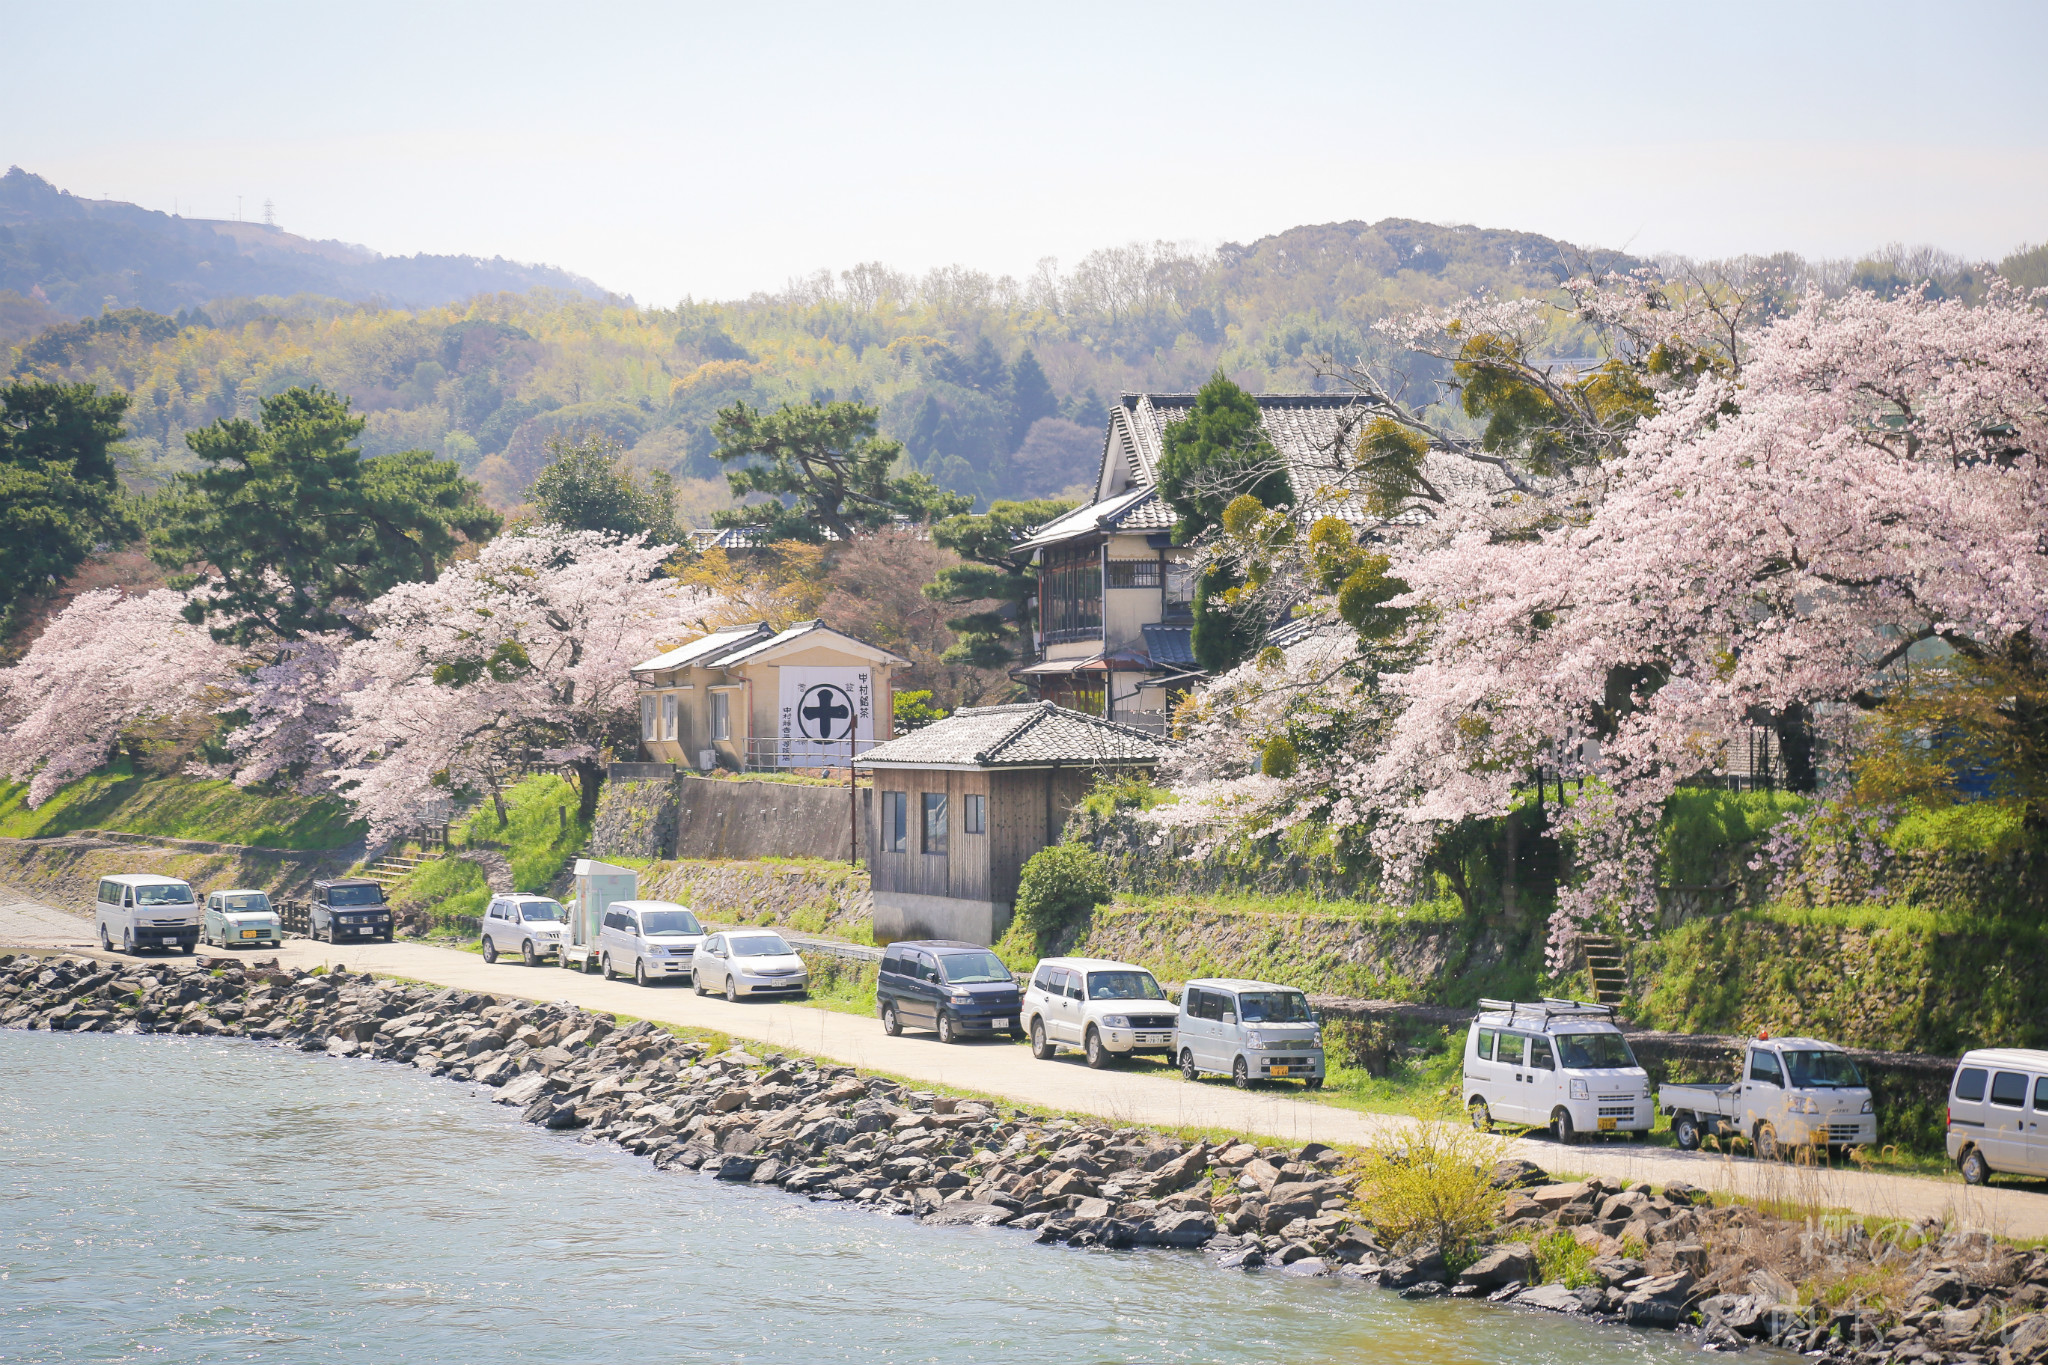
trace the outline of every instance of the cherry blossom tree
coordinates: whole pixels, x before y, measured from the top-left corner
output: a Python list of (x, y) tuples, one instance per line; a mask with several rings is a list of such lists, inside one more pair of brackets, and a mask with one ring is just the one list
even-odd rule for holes
[(104, 766), (124, 734), (143, 724), (215, 708), (244, 660), (240, 650), (214, 642), (206, 628), (185, 621), (186, 593), (165, 589), (132, 596), (114, 588), (80, 594), (51, 621), (20, 662), (0, 672), (0, 773), (29, 783), (28, 803), (38, 807), (65, 784)]
[(705, 611), (704, 594), (656, 572), (673, 547), (543, 526), (492, 540), (474, 559), (454, 562), (432, 583), (399, 584), (371, 605), (372, 634), (344, 650), (329, 687), (340, 720), (323, 739), (339, 760), (331, 779), (381, 838), (418, 820), (427, 800), (463, 789), (499, 794), (517, 765), (565, 766), (579, 779), (582, 819), (593, 816), (604, 771), (600, 754), (608, 743), (630, 736), (636, 695), (627, 668), (694, 633), (685, 622)]
[[(1409, 588), (1386, 605), (1411, 616), (1395, 652), (1347, 641), (1345, 659), (1310, 640), (1264, 657), (1213, 686), (1196, 753), (1186, 777), (1214, 810), (1233, 802), (1271, 824), (1302, 810), (1368, 839), (1390, 874), (1412, 873), (1452, 824), (1507, 813), (1538, 768), (1588, 781), (1563, 818), (1583, 877), (1562, 892), (1553, 948), (1596, 913), (1638, 923), (1654, 909), (1654, 832), (1670, 791), (1718, 765), (1727, 739), (1757, 714), (1881, 709), (1907, 685), (1908, 662), (1931, 651), (2011, 678), (2008, 731), (2014, 762), (2037, 763), (2042, 717), (2024, 712), (2048, 685), (2039, 643), (2048, 624), (2048, 316), (2014, 290), (1995, 286), (1985, 303), (1810, 294), (1794, 313), (1739, 337), (1744, 363), (1665, 392), (1602, 469), (1603, 491), (1584, 518), (1505, 537), (1480, 518), (1441, 517), (1426, 531), (1388, 544), (1389, 574)], [(1343, 716), (1357, 742), (1331, 747), (1286, 777), (1249, 773), (1245, 755), (1280, 730), (1310, 734), (1317, 715)], [(1184, 801), (1174, 819), (1198, 818)]]

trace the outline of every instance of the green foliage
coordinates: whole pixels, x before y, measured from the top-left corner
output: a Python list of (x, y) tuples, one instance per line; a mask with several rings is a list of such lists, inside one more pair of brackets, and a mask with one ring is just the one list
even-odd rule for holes
[(1540, 1283), (1558, 1283), (1570, 1290), (1600, 1283), (1599, 1277), (1589, 1267), (1597, 1255), (1597, 1248), (1580, 1243), (1571, 1229), (1557, 1228), (1539, 1240), (1534, 1245), (1537, 1272)]
[(476, 863), (450, 855), (428, 860), (394, 884), (387, 894), (387, 899), (398, 908), (421, 903), (428, 907), (439, 929), (473, 936), (491, 895), (486, 877)]
[(589, 826), (576, 818), (579, 802), (577, 787), (553, 774), (538, 774), (523, 779), (505, 792), (506, 820), (500, 823), (491, 804), (480, 807), (468, 820), (465, 836), (469, 842), (502, 846), (513, 871), (515, 889), (524, 893), (544, 890), (563, 870), (569, 860), (588, 840)]
[(1171, 804), (1179, 798), (1169, 789), (1155, 784), (1140, 773), (1126, 772), (1100, 776), (1078, 805), (1079, 809), (1099, 818), (1106, 818), (1124, 810), (1148, 811), (1162, 805)]
[(893, 699), (894, 730), (899, 736), (947, 717), (948, 712), (932, 704), (932, 692), (928, 690), (895, 692)]
[(1256, 399), (1218, 370), (1200, 390), (1189, 417), (1167, 428), (1158, 474), (1159, 495), (1179, 516), (1173, 535), (1177, 543), (1187, 544), (1206, 531), (1221, 524), (1224, 508), (1240, 495), (1250, 495), (1269, 508), (1292, 503), (1295, 494), (1283, 462), (1264, 434)]
[[(1365, 425), (1353, 454), (1368, 491), (1368, 509), (1378, 516), (1389, 517), (1403, 510), (1425, 487), (1421, 469), (1431, 447), (1427, 437), (1387, 416), (1377, 417)], [(1334, 584), (1324, 590), (1335, 591)]]
[(976, 612), (947, 622), (958, 638), (941, 657), (944, 662), (981, 667), (1002, 667), (1018, 658), (1017, 643), (1031, 628), (1030, 604), (1036, 592), (1036, 570), (1014, 547), (1031, 531), (1071, 509), (1072, 504), (1055, 500), (995, 501), (984, 515), (952, 515), (932, 525), (933, 543), (957, 553), (966, 563), (944, 569), (922, 591), (935, 601), (963, 603), (993, 600), (1010, 605), (1009, 616), (1000, 611)]
[(319, 389), (291, 388), (262, 402), (260, 424), (233, 417), (190, 435), (189, 444), (204, 466), (199, 473), (182, 475), (163, 497), (150, 535), (152, 557), (179, 574), (171, 583), (195, 589), (188, 619), (221, 618), (214, 637), (243, 644), (265, 634), (286, 639), (332, 630), (366, 633), (351, 609), (366, 604), (400, 582), (431, 580), (465, 537), (474, 540), (496, 533), (500, 520), (478, 502), (478, 490), (451, 464), (417, 449), (365, 460), (354, 446), (365, 421), (349, 412), (349, 402)]
[(1740, 871), (1729, 863), (1735, 851), (1764, 837), (1782, 817), (1805, 810), (1811, 802), (1805, 796), (1779, 791), (1735, 791), (1717, 788), (1680, 788), (1666, 802), (1660, 833), (1663, 881), (1672, 885), (1715, 885)]
[(302, 850), (339, 848), (362, 836), (363, 826), (350, 820), (346, 807), (333, 799), (245, 790), (223, 781), (139, 774), (124, 760), (65, 786), (33, 811), (26, 806), (27, 784), (0, 783), (0, 837), (47, 838), (87, 829), (105, 829), (143, 835)]
[(1298, 761), (1298, 753), (1292, 740), (1283, 734), (1268, 740), (1261, 754), (1260, 773), (1267, 777), (1281, 779), (1292, 777), (1295, 773)]
[(625, 459), (625, 447), (606, 435), (587, 435), (576, 441), (551, 440), (549, 446), (553, 459), (538, 475), (528, 493), (543, 523), (622, 536), (649, 534), (658, 542), (677, 539), (673, 510), (673, 480), (663, 471), (644, 477), (636, 475)]
[(770, 502), (720, 511), (715, 519), (720, 526), (762, 526), (769, 540), (823, 541), (826, 530), (849, 542), (859, 530), (879, 530), (900, 517), (926, 522), (967, 512), (974, 499), (943, 491), (923, 473), (892, 477), (891, 471), (902, 452), (900, 443), (877, 436), (877, 410), (854, 402), (816, 402), (765, 413), (742, 401), (720, 411), (713, 434), (719, 443), (715, 458), (724, 463), (746, 462), (726, 476), (735, 498), (765, 493)]
[(25, 598), (72, 573), (100, 541), (126, 542), (138, 532), (121, 493), (109, 448), (122, 437), (122, 418), (129, 401), (123, 393), (99, 394), (93, 384), (70, 385), (28, 381), (0, 388), (0, 636), (8, 633)]
[(2038, 839), (2026, 827), (2024, 813), (2014, 802), (1976, 801), (1941, 807), (1917, 807), (1908, 811), (1886, 834), (1886, 841), (1895, 852), (1943, 853), (1994, 862), (2011, 857), (2031, 846)]
[(1409, 614), (1405, 609), (1389, 608), (1383, 604), (1410, 589), (1404, 581), (1386, 575), (1391, 563), (1390, 557), (1357, 543), (1350, 526), (1335, 516), (1317, 519), (1309, 533), (1311, 570), (1321, 590), (1336, 596), (1339, 615), (1367, 642), (1384, 641), (1398, 634), (1406, 625)]
[(1034, 935), (1047, 936), (1079, 925), (1096, 907), (1107, 903), (1111, 896), (1106, 858), (1093, 850), (1069, 844), (1047, 846), (1031, 856), (1022, 869), (1015, 904), (1015, 924)]
[(1491, 1184), (1492, 1171), (1509, 1149), (1502, 1139), (1471, 1129), (1455, 1111), (1444, 1110), (1430, 1123), (1379, 1128), (1368, 1142), (1358, 1169), (1358, 1216), (1375, 1227), (1392, 1250), (1404, 1252), (1431, 1245), (1439, 1248), (1454, 1274), (1472, 1262), (1479, 1241), (1494, 1226), (1504, 1195)]

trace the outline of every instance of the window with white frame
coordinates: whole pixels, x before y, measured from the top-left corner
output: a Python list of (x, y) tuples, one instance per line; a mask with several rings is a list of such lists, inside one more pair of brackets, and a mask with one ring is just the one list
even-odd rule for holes
[(668, 741), (676, 741), (678, 737), (679, 706), (680, 698), (678, 694), (672, 692), (662, 695), (662, 731), (661, 738)]
[(907, 852), (907, 793), (902, 791), (883, 791), (882, 796), (882, 827), (880, 837), (882, 850), (886, 852)]
[(922, 853), (942, 856), (948, 852), (947, 794), (926, 792), (922, 794)]
[(643, 695), (640, 699), (641, 731), (643, 741), (653, 741), (659, 738), (657, 726), (657, 698), (652, 695)]
[(731, 739), (729, 692), (718, 691), (711, 693), (711, 739), (716, 740), (727, 740)]
[(969, 793), (963, 796), (962, 823), (962, 832), (966, 834), (981, 835), (986, 833), (986, 795)]

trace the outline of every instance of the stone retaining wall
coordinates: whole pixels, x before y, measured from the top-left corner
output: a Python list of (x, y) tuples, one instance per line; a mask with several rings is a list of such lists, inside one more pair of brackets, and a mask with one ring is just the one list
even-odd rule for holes
[(596, 857), (753, 859), (773, 857), (847, 861), (853, 834), (849, 792), (844, 788), (762, 780), (706, 778), (680, 772), (667, 781), (612, 781), (602, 791), (590, 845)]

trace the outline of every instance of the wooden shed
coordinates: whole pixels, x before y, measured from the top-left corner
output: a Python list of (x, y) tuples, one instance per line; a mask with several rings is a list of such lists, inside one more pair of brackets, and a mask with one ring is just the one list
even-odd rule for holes
[(874, 779), (864, 796), (865, 846), (873, 886), (874, 936), (881, 945), (903, 939), (944, 938), (990, 945), (1008, 928), (1022, 866), (1034, 852), (1058, 840), (1070, 811), (1104, 772), (1154, 768), (1172, 742), (1048, 702), (962, 709), (951, 717), (874, 748), (857, 761)]

